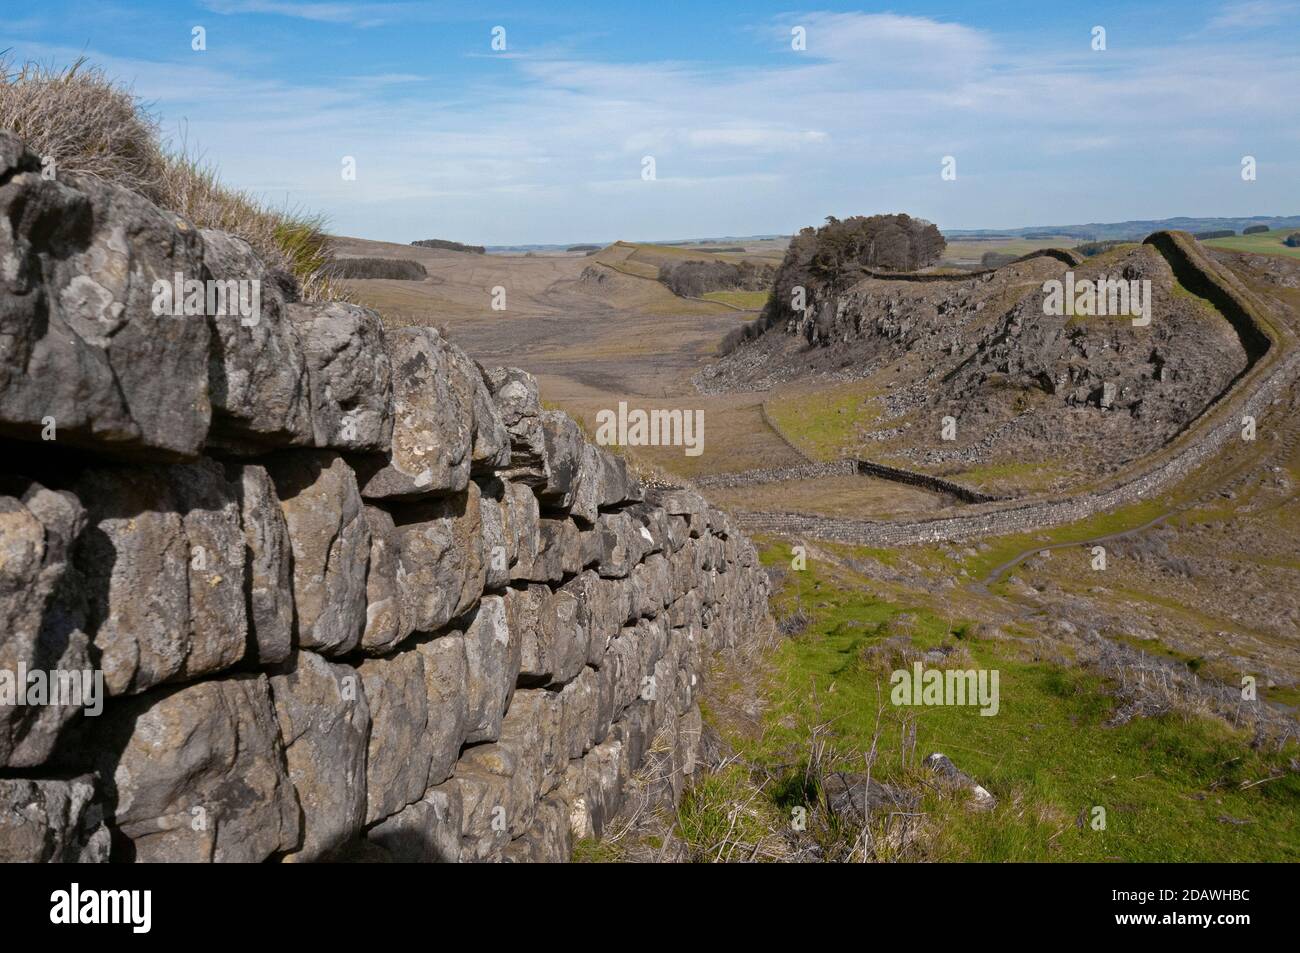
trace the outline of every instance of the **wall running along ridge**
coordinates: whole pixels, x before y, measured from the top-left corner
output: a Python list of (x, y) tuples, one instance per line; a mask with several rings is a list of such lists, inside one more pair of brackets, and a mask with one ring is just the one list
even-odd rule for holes
[[(0, 861), (300, 861), (359, 856), (418, 861), (562, 860), (575, 836), (598, 835), (620, 806), (630, 774), (646, 768), (663, 796), (676, 797), (693, 771), (702, 720), (695, 696), (709, 653), (734, 644), (766, 619), (768, 584), (750, 542), (691, 490), (642, 487), (618, 457), (588, 443), (569, 416), (540, 409), (535, 380), (519, 369), (483, 369), (430, 327), (385, 331), (375, 313), (346, 303), (300, 304), (291, 279), (267, 272), (243, 240), (195, 226), (126, 190), (83, 175), (43, 180), (39, 160), (9, 134), (0, 134), (0, 639), (0, 673), (101, 671), (108, 701), (94, 718), (75, 705), (0, 705)], [(154, 315), (152, 285), (179, 272), (186, 278), (261, 280), (261, 318)]]
[(798, 513), (746, 512), (735, 514), (734, 520), (742, 530), (802, 535), (859, 545), (900, 546), (962, 540), (1028, 532), (1073, 523), (1116, 508), (1136, 503), (1180, 482), (1234, 440), (1241, 439), (1243, 417), (1250, 416), (1263, 423), (1269, 408), (1300, 374), (1300, 354), (1289, 330), (1270, 321), (1262, 304), (1236, 277), (1210, 259), (1186, 232), (1168, 231), (1154, 233), (1145, 241), (1165, 254), (1182, 285), (1211, 300), (1236, 330), (1252, 362), (1222, 394), (1166, 448), (1136, 469), (1104, 486), (1065, 498), (1001, 504), (995, 502), (974, 508), (970, 514), (914, 521), (873, 521), (831, 518)]
[(708, 476), (695, 479), (692, 484), (698, 488), (735, 488), (798, 480), (804, 480), (853, 475), (862, 475), (918, 487), (953, 497), (961, 502), (972, 503), (992, 502), (999, 498), (936, 476), (859, 459), (846, 457), (823, 463), (811, 463), (779, 468), (763, 468)]

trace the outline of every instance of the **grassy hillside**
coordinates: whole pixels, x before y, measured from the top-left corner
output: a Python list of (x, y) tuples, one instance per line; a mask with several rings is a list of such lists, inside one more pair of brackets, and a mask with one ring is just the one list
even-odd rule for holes
[[(779, 644), (766, 661), (762, 695), (769, 704), (758, 725), (729, 721), (719, 709), (709, 713), (738, 757), (693, 790), (680, 811), (680, 830), (698, 853), (706, 853), (727, 838), (771, 841), (771, 831), (788, 828), (792, 808), (816, 800), (807, 782), (837, 769), (861, 773), (869, 763), (872, 778), (920, 798), (904, 830), (900, 817), (875, 816), (871, 854), (876, 859), (1010, 861), (1296, 861), (1300, 850), (1291, 832), (1300, 792), (1300, 775), (1286, 771), (1285, 756), (1250, 750), (1249, 736), (1216, 719), (1176, 713), (1109, 725), (1118, 707), (1115, 685), (1060, 656), (1030, 627), (991, 632), (959, 617), (946, 618), (924, 605), (882, 600), (870, 593), (866, 578), (826, 560), (811, 558), (805, 571), (786, 572), (774, 606), (777, 615), (806, 619), (805, 630)], [(889, 672), (912, 656), (939, 649), (949, 661), (926, 666), (999, 670), (1000, 710), (990, 717), (971, 707), (900, 707), (889, 700)], [(935, 750), (944, 753), (999, 800), (992, 812), (973, 811), (960, 798), (940, 794), (920, 760)], [(788, 568), (792, 554), (785, 543), (764, 548), (764, 563)], [(739, 827), (734, 821), (737, 798), (749, 804)], [(1105, 830), (1093, 829), (1096, 807), (1105, 808)], [(813, 824), (808, 837), (833, 836)]]
[(1234, 237), (1205, 240), (1203, 244), (1216, 248), (1260, 254), (1268, 254), (1300, 259), (1300, 248), (1287, 247), (1282, 243), (1286, 237), (1300, 230), (1300, 228), (1285, 228), (1247, 235), (1238, 235)]

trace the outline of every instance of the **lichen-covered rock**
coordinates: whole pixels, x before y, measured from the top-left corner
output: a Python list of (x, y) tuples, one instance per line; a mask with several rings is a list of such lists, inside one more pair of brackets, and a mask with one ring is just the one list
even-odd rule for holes
[(509, 465), (500, 469), (501, 477), (532, 486), (542, 486), (547, 482), (548, 472), (545, 439), (542, 427), (542, 412), (537, 383), (532, 375), (517, 368), (500, 367), (486, 370), (485, 375), (493, 399), (507, 432), (510, 445)]
[(287, 772), (276, 719), (265, 675), (236, 675), (120, 700), (109, 706), (80, 755), (97, 768), (114, 812), (109, 824), (120, 839), (124, 858), (145, 862), (259, 862), (299, 845), (299, 805)]
[(314, 446), (341, 450), (387, 452), (393, 432), (392, 399), (392, 371), (381, 322), (373, 311), (342, 302), (314, 305), (288, 304), (284, 310), (302, 344), (307, 371)]
[(416, 649), (423, 657), (427, 711), (426, 734), (430, 749), (428, 784), (436, 785), (448, 778), (467, 735), (469, 713), (469, 697), (466, 690), (469, 678), (465, 636), (454, 632), (417, 644)]
[(520, 677), (527, 683), (541, 685), (567, 682), (581, 671), (588, 652), (588, 633), (584, 625), (586, 618), (581, 612), (577, 595), (563, 589), (553, 592), (545, 585), (534, 584), (521, 588), (507, 589), (505, 599), (511, 635), (521, 643)]
[(280, 446), (311, 446), (314, 441), (311, 395), (304, 349), (295, 326), (285, 315), (286, 299), (279, 280), (270, 274), (246, 241), (223, 231), (202, 230), (204, 278), (223, 283), (229, 288), (225, 314), (208, 314), (207, 319), (212, 335), (209, 380), (213, 416), (209, 443), (236, 452), (254, 452)]
[(524, 574), (529, 571), (538, 555), (540, 544), (540, 511), (538, 501), (531, 487), (526, 484), (506, 481), (502, 499), (506, 514), (505, 521), (510, 531), (510, 542), (511, 580), (524, 579)]
[(344, 655), (358, 646), (366, 626), (366, 569), (369, 561), (370, 537), (353, 471), (338, 454), (330, 452), (301, 452), (278, 457), (268, 464), (287, 524), (293, 555), (293, 592), (297, 615), (296, 632), (298, 646), (330, 655)]
[(436, 328), (410, 327), (387, 331), (387, 345), (393, 372), (393, 432), (384, 463), (372, 472), (362, 472), (362, 493), (370, 499), (411, 499), (464, 490), (470, 474), (475, 420), (472, 384), (466, 378), (466, 371)]
[(363, 510), (370, 537), (370, 552), (366, 588), (366, 622), (360, 645), (361, 652), (376, 655), (385, 654), (407, 638), (413, 630), (413, 625), (403, 610), (403, 601), (398, 580), (401, 572), (400, 559), (400, 538), (391, 515), (378, 507), (366, 504)]
[(576, 524), (568, 518), (551, 518), (543, 517), (539, 520), (536, 552), (528, 554), (529, 560), (526, 564), (522, 555), (514, 571), (514, 578), (528, 581), (557, 583), (566, 576), (582, 570), (582, 551), (579, 531)]
[(205, 442), (211, 418), (208, 377), (209, 328), (202, 316), (181, 316), (155, 311), (155, 281), (171, 284), (177, 272), (192, 280), (202, 277), (202, 244), (196, 229), (181, 216), (161, 210), (140, 195), (93, 176), (66, 173), (51, 181), (42, 176), (40, 160), (9, 133), (0, 134), (0, 329), (0, 435), (38, 440), (44, 430), (61, 443), (147, 459), (176, 460), (195, 457)]
[(473, 411), (472, 472), (476, 475), (491, 475), (500, 469), (509, 467), (511, 454), (510, 436), (504, 424), (500, 411), (492, 398), (484, 369), (456, 346), (448, 343), (449, 364), (452, 370), (452, 383), (467, 399)]
[(521, 640), (511, 632), (503, 597), (486, 595), (466, 624), (464, 642), (467, 666), (466, 687), (466, 742), (490, 741), (498, 737), (502, 720), (513, 694), (521, 663)]
[(228, 464), (225, 471), (238, 496), (246, 547), (246, 597), (249, 628), (252, 638), (249, 648), (251, 660), (263, 665), (276, 664), (288, 658), (292, 648), (293, 623), (292, 552), (287, 525), (270, 475), (263, 466)]
[(0, 779), (0, 863), (104, 863), (110, 858), (111, 838), (103, 819), (103, 809), (97, 799), (93, 775), (83, 775), (67, 780)]
[(366, 833), (367, 840), (383, 848), (394, 861), (401, 863), (458, 863), (461, 858), (462, 805), (460, 787), (454, 782), (431, 787), (420, 800), (370, 828)]
[(642, 527), (638, 526), (629, 514), (621, 512), (600, 513), (594, 528), (598, 534), (599, 558), (595, 568), (605, 578), (621, 578), (627, 576), (639, 561), (646, 545), (646, 537), (641, 534)]
[(581, 430), (573, 419), (563, 412), (555, 411), (542, 411), (541, 419), (549, 477), (538, 489), (538, 495), (545, 507), (568, 510), (577, 491), (585, 443)]
[(419, 799), (427, 787), (433, 745), (425, 729), (428, 719), (428, 701), (422, 653), (416, 651), (404, 651), (390, 657), (366, 659), (358, 667), (370, 711), (371, 725), (366, 766), (367, 805), (365, 823), (369, 824), (388, 816)]
[(449, 497), (420, 501), (402, 507), (397, 525), (400, 547), (398, 585), (405, 620), (418, 632), (435, 632), (471, 608), (483, 592), (486, 575), (483, 556), (478, 485), (470, 481), (465, 491)]
[(204, 459), (198, 463), (142, 468), (104, 468), (85, 471), (75, 484), (75, 493), (88, 510), (88, 526), (77, 544), (76, 565), (87, 583), (94, 645), (110, 696), (142, 691), (166, 681), (190, 679), (230, 667), (244, 657), (248, 636), (244, 582), (246, 545), (236, 490), (217, 463)]
[(485, 575), (484, 588), (489, 591), (500, 591), (511, 582), (511, 566), (517, 556), (518, 545), (509, 522), (510, 508), (503, 498), (505, 487), (500, 481), (494, 480), (481, 484), (480, 517)]
[[(84, 705), (62, 703), (79, 699), (59, 699), (60, 704), (18, 705), (18, 692), (27, 687), (18, 683), (20, 671), (91, 673), (82, 580), (71, 564), (72, 546), (85, 525), (85, 511), (71, 493), (52, 491), (36, 483), (5, 477), (0, 484), (0, 494), (0, 698), (8, 691), (14, 694), (0, 703), (0, 767), (31, 767), (43, 763), (53, 750), (61, 729), (81, 711)], [(86, 688), (93, 690), (93, 681), (81, 684), (82, 703), (103, 703), (103, 699), (84, 698)]]
[(640, 483), (629, 472), (625, 459), (593, 444), (584, 443), (581, 453), (580, 475), (572, 498), (570, 514), (588, 524), (594, 523), (600, 508), (614, 506), (642, 499), (643, 493)]
[(285, 859), (295, 861), (310, 861), (319, 859), (360, 833), (366, 812), (366, 766), (368, 737), (372, 721), (361, 677), (349, 666), (331, 662), (312, 652), (300, 651), (270, 677), (270, 687), (285, 753), (288, 773), (302, 808), (302, 841)]

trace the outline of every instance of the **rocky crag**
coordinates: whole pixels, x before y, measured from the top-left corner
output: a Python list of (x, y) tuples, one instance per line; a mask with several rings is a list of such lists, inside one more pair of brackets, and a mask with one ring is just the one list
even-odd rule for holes
[[(0, 768), (0, 861), (561, 860), (576, 836), (600, 836), (633, 773), (644, 769), (672, 799), (693, 772), (702, 719), (695, 696), (710, 654), (755, 630), (767, 617), (767, 580), (748, 541), (692, 491), (642, 487), (619, 458), (586, 442), (570, 417), (540, 408), (535, 381), (519, 369), (483, 369), (430, 327), (386, 331), (375, 313), (349, 304), (301, 304), (291, 278), (268, 272), (241, 239), (195, 227), (129, 191), (86, 176), (42, 177), (40, 159), (0, 133)], [(174, 278), (260, 283), (258, 315), (158, 314), (154, 284)], [(52, 703), (54, 684), (91, 689), (99, 678), (102, 706)], [(31, 672), (50, 680), (48, 699), (29, 692)]]

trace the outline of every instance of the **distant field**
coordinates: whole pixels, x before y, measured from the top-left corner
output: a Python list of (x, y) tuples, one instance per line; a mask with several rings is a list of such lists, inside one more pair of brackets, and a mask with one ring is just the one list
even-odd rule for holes
[(1281, 244), (1286, 237), (1300, 229), (1286, 228), (1248, 235), (1240, 235), (1232, 237), (1206, 240), (1203, 244), (1217, 248), (1251, 253), (1276, 255), (1293, 258), (1300, 258), (1300, 248), (1292, 248)]
[(1080, 243), (1077, 239), (1061, 237), (1050, 239), (1026, 239), (1018, 238), (979, 240), (964, 240), (958, 239), (949, 241), (940, 263), (978, 263), (985, 253), (992, 252), (1020, 256), (1045, 248), (1071, 248)]
[(766, 291), (714, 291), (702, 295), (706, 300), (715, 301), (748, 310), (757, 311), (761, 310), (767, 302), (770, 292)]

